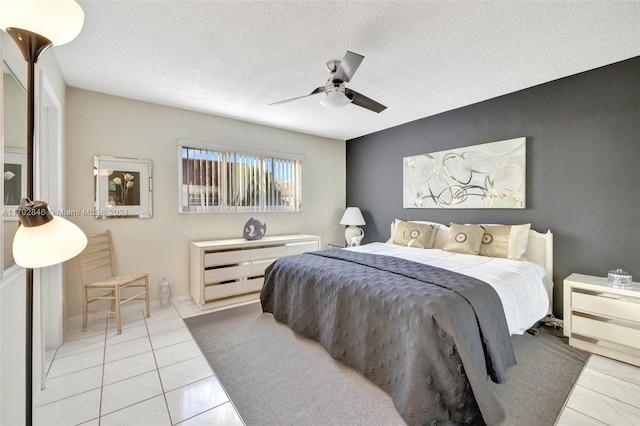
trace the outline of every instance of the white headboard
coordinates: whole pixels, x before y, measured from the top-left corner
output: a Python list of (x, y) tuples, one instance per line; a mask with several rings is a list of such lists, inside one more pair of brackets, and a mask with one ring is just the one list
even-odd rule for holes
[[(553, 280), (553, 235), (549, 229), (546, 233), (541, 233), (530, 229), (526, 256), (527, 260), (542, 266), (547, 272), (550, 280)], [(448, 239), (450, 227), (435, 222), (421, 221), (411, 221), (417, 223), (434, 224), (439, 226), (434, 244), (434, 248), (442, 248)], [(391, 224), (391, 234), (392, 236), (395, 228), (395, 220)]]

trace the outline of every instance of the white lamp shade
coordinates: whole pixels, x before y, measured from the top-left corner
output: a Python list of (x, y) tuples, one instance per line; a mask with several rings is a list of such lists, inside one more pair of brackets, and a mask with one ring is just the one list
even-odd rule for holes
[(55, 45), (63, 45), (73, 40), (81, 31), (84, 21), (84, 12), (78, 3), (73, 0), (0, 0), (0, 29), (5, 30), (10, 27), (18, 28), (36, 33), (49, 39)]
[(366, 223), (360, 210), (358, 207), (348, 207), (345, 211), (341, 220), (340, 221), (340, 225), (365, 225)]
[(43, 225), (31, 227), (19, 226), (13, 241), (13, 256), (17, 265), (27, 268), (37, 268), (49, 266), (63, 262), (79, 254), (87, 246), (87, 238), (81, 229), (71, 222), (55, 215), (51, 221)]

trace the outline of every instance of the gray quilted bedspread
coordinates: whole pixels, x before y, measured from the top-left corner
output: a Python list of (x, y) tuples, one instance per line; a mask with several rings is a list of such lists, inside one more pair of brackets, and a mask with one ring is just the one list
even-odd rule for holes
[(334, 358), (359, 371), (390, 395), (398, 411), (408, 425), (439, 424), (501, 424), (504, 420), (504, 411), (488, 386), (488, 377), (497, 383), (504, 382), (506, 370), (516, 362), (501, 302), (493, 288), (482, 281), (446, 270), (392, 257), (344, 250), (330, 249), (281, 258), (267, 268), (261, 298), (263, 310), (302, 335), (319, 341)]

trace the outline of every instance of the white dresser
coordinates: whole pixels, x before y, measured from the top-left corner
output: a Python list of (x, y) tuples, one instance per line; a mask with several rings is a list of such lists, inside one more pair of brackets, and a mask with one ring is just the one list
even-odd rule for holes
[(320, 249), (320, 237), (306, 234), (293, 234), (295, 235), (268, 236), (258, 240), (250, 241), (243, 239), (230, 239), (193, 242), (190, 249), (190, 288), (193, 301), (202, 309), (209, 309), (258, 299), (263, 284), (265, 268), (278, 258), (285, 256), (299, 254)]
[(564, 334), (569, 337), (569, 344), (574, 347), (602, 355), (635, 365), (640, 367), (640, 283), (635, 282), (625, 288), (616, 288), (609, 285), (606, 278), (573, 273), (564, 280)]

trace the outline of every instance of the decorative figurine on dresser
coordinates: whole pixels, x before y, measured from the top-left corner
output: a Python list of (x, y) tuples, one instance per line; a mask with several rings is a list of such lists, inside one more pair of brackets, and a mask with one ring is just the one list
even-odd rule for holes
[(254, 240), (258, 240), (264, 237), (266, 233), (266, 225), (265, 223), (251, 217), (245, 224), (243, 230), (243, 238), (250, 241)]

